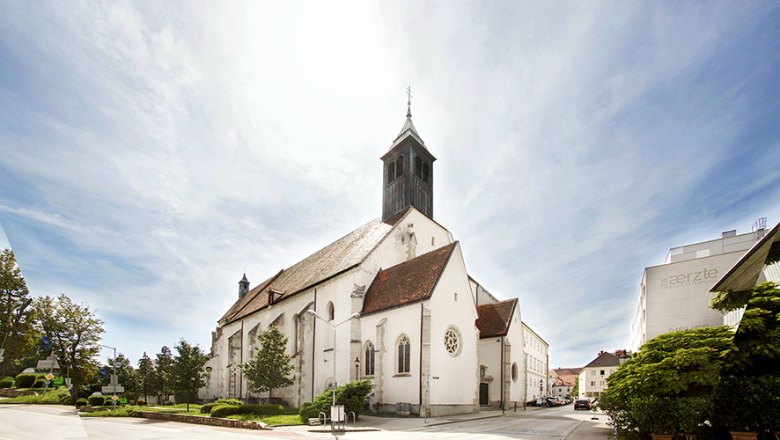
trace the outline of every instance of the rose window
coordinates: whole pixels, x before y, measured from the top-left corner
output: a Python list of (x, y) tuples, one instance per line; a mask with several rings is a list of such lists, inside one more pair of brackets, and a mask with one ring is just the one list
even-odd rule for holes
[(459, 338), (457, 332), (453, 329), (448, 329), (445, 333), (444, 338), (444, 342), (445, 348), (449, 354), (454, 356), (459, 353), (460, 345)]

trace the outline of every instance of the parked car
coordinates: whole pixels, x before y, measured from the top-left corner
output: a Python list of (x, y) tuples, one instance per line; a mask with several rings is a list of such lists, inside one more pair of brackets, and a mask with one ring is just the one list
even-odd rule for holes
[(574, 403), (574, 410), (582, 409), (586, 410), (590, 410), (591, 409), (591, 405), (590, 401), (586, 400), (576, 400)]

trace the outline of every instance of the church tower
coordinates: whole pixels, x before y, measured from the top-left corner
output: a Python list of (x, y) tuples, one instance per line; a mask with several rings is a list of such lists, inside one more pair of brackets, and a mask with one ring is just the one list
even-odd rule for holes
[(411, 206), (433, 219), (433, 163), (436, 159), (426, 148), (412, 121), (411, 107), (411, 90), (407, 89), (408, 98), (406, 120), (399, 134), (393, 142), (388, 152), (381, 157), (384, 169), (383, 176), (383, 199), (382, 220), (385, 221), (407, 207)]

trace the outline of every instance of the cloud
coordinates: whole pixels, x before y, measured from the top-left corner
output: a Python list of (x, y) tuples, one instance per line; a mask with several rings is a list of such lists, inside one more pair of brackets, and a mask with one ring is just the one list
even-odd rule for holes
[(437, 160), (435, 217), (462, 241), (468, 269), (498, 297), (520, 297), (524, 318), (551, 343), (555, 366), (576, 366), (600, 350), (626, 347), (635, 294), (643, 266), (660, 263), (669, 247), (717, 235), (721, 229), (746, 228), (760, 215), (778, 220), (777, 127), (777, 57), (772, 45), (777, 7), (771, 3), (749, 3), (738, 9), (695, 5), (590, 3), (576, 6), (550, 3), (527, 5), (411, 2), (400, 4), (362, 2), (287, 4), (265, 2), (177, 5), (128, 2), (82, 3), (63, 6), (57, 3), (8, 4), (8, 24), (0, 32), (0, 97), (11, 105), (0, 107), (0, 215), (35, 294), (67, 293), (111, 318), (106, 337), (123, 342), (136, 328), (155, 350), (184, 336), (206, 346), (215, 320), (237, 298), (237, 282), (244, 270), (254, 284), (380, 214), (380, 160), (403, 122), (406, 85), (412, 84), (414, 122)]

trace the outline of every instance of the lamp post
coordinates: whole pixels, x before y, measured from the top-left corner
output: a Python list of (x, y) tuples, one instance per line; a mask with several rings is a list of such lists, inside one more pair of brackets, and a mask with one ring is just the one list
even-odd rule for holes
[(356, 374), (355, 376), (356, 380), (359, 380), (360, 378), (359, 370), (360, 366), (360, 361), (359, 357), (356, 357), (354, 362)]
[[(97, 344), (104, 348), (113, 349), (113, 370), (112, 379), (109, 380), (109, 383), (112, 387), (113, 394), (112, 401), (112, 405), (115, 406), (117, 401), (116, 396), (116, 387), (118, 383), (118, 379), (116, 376), (116, 347), (113, 347), (101, 344)], [(117, 378), (117, 383), (112, 383), (114, 378)]]
[[(354, 313), (344, 320), (336, 324), (331, 323), (330, 321), (322, 317), (314, 311), (310, 309), (307, 312), (332, 327), (333, 331), (333, 372), (332, 395), (332, 406), (336, 407), (336, 390), (337, 386), (336, 375), (336, 345), (337, 339), (336, 330), (339, 326), (349, 321), (360, 317), (360, 313)], [(332, 425), (334, 420), (331, 420)]]

